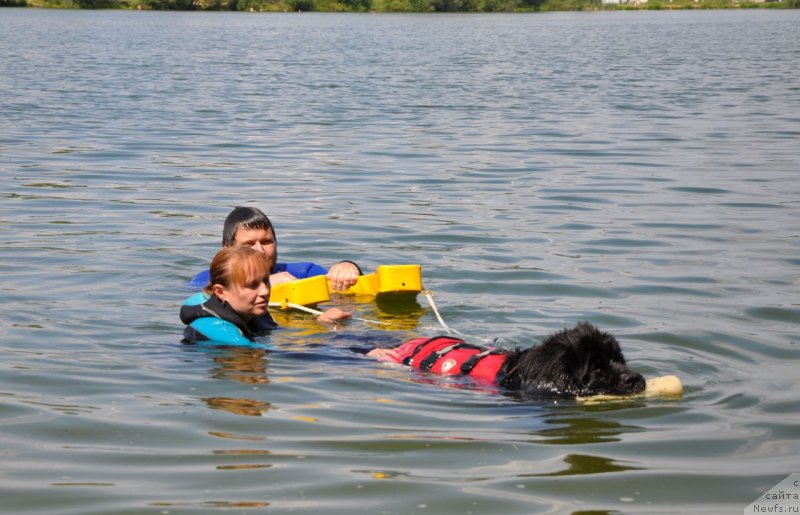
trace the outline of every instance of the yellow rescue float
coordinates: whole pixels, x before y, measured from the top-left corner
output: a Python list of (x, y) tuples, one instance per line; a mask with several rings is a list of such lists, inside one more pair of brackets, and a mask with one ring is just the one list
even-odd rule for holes
[(381, 294), (401, 293), (410, 294), (420, 293), (422, 289), (421, 266), (417, 264), (399, 264), (395, 265), (379, 265), (374, 272), (360, 276), (355, 284), (347, 290), (332, 290), (330, 283), (325, 276), (317, 276), (273, 285), (270, 296), (270, 305), (286, 309), (301, 306), (307, 306), (329, 301), (331, 292), (350, 294), (375, 296)]

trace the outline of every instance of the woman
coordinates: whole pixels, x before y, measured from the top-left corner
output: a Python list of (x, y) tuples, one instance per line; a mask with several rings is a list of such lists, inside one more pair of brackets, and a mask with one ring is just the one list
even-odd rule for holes
[[(215, 255), (210, 267), (210, 281), (203, 291), (186, 300), (180, 310), (180, 318), (186, 325), (183, 342), (188, 343), (210, 340), (226, 344), (251, 344), (256, 336), (260, 336), (277, 326), (268, 311), (270, 288), (270, 261), (266, 255), (249, 247), (224, 247)], [(330, 323), (352, 316), (338, 308), (330, 308), (317, 318), (321, 322)]]

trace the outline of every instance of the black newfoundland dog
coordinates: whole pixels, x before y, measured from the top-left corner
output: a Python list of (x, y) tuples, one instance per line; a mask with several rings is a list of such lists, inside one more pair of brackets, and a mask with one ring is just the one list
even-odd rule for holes
[(481, 382), (492, 383), (505, 389), (518, 392), (526, 396), (536, 396), (570, 398), (600, 395), (628, 395), (642, 393), (647, 383), (642, 375), (628, 367), (616, 337), (583, 321), (574, 327), (561, 330), (549, 336), (540, 344), (525, 350), (506, 351), (472, 345), (459, 339), (446, 336), (414, 339), (394, 348), (378, 348), (366, 353), (381, 360), (405, 364), (421, 370), (447, 375), (464, 375)]

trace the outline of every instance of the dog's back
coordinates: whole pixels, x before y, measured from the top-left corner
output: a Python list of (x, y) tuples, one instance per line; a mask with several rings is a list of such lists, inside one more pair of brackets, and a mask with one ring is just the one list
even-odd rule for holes
[(508, 353), (491, 348), (482, 347), (466, 343), (464, 340), (447, 336), (436, 336), (431, 338), (423, 337), (413, 339), (394, 349), (397, 357), (393, 361), (424, 371), (442, 375), (466, 375), (473, 379), (483, 382), (496, 383)]

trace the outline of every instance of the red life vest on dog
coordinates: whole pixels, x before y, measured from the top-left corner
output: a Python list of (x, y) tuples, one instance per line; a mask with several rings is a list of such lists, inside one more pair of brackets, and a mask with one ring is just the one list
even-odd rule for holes
[(395, 349), (399, 355), (401, 363), (421, 370), (443, 375), (467, 375), (476, 380), (491, 383), (495, 383), (502, 378), (498, 377), (508, 354), (491, 348), (485, 348), (467, 344), (461, 339), (444, 336), (437, 336), (432, 338), (421, 337), (410, 340)]

